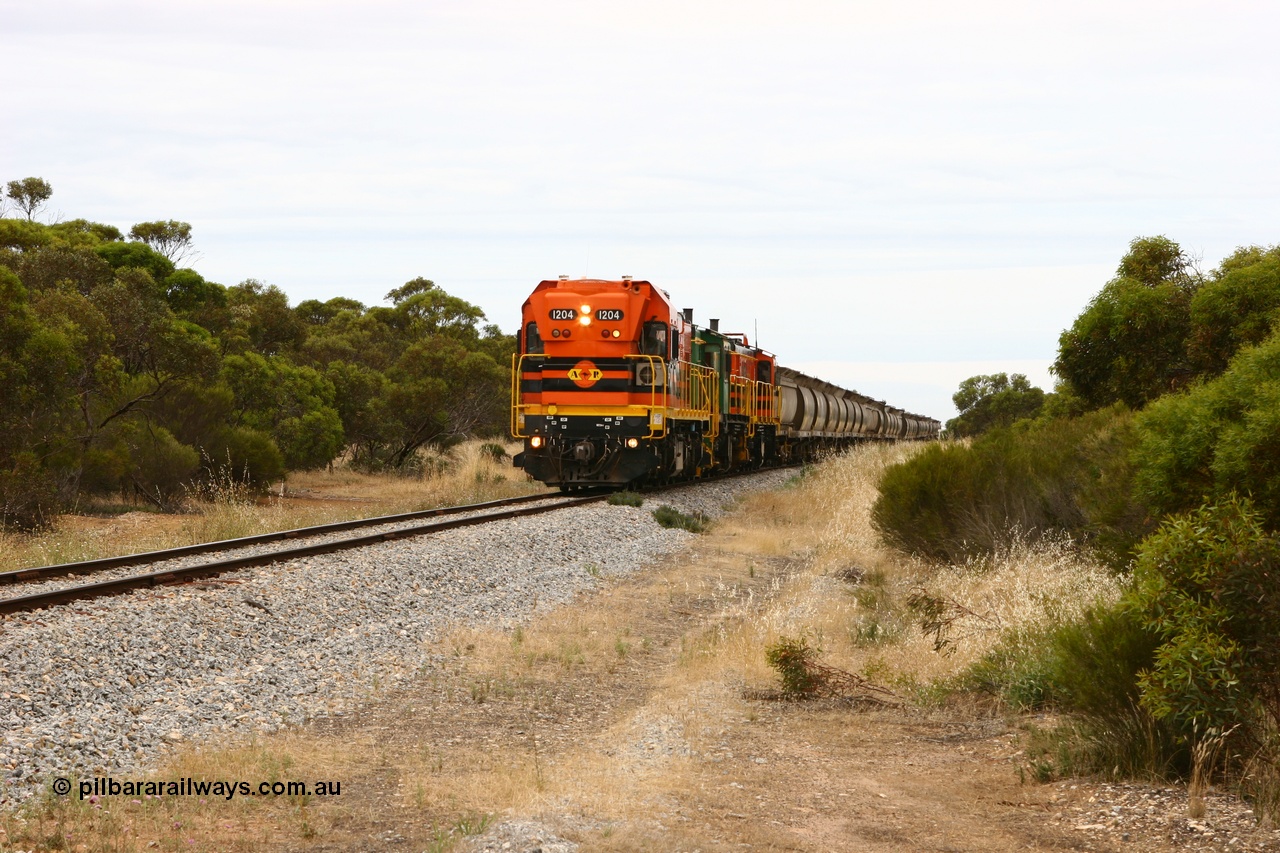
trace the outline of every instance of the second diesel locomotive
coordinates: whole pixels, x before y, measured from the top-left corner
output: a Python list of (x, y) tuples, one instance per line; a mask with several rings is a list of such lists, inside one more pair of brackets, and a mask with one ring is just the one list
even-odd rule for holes
[(941, 424), (778, 365), (773, 354), (752, 345), (745, 334), (722, 332), (714, 318), (703, 328), (693, 323), (692, 309), (674, 310), (666, 292), (646, 281), (561, 278), (541, 281), (524, 305), (512, 375), (512, 434), (525, 442), (513, 463), (538, 480), (568, 490), (592, 486), (621, 486), (644, 481), (663, 482), (811, 457), (820, 450), (866, 439), (936, 439)]

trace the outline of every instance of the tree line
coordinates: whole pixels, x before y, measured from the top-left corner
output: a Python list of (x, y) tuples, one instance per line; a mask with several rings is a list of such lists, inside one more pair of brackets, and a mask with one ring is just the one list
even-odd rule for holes
[(976, 563), (1019, 539), (1066, 536), (1114, 565), (1126, 589), (1119, 603), (1098, 606), (1082, 624), (1059, 626), (1001, 649), (980, 667), (980, 682), (1022, 706), (1052, 705), (1071, 714), (1077, 728), (1039, 759), (1041, 768), (1140, 776), (1226, 772), (1253, 798), (1260, 815), (1280, 820), (1280, 502), (1280, 247), (1243, 246), (1206, 274), (1176, 242), (1161, 236), (1135, 239), (1108, 282), (1060, 337), (1054, 371), (1060, 380), (1050, 395), (1031, 387), (1024, 377), (999, 374), (967, 379), (954, 398), (960, 413), (947, 429), (972, 441), (939, 444), (887, 472), (873, 513), (877, 526), (891, 539), (910, 550), (942, 560)]
[(183, 263), (194, 256), (191, 225), (175, 220), (136, 223), (126, 235), (114, 226), (81, 219), (45, 224), (35, 218), (53, 191), (41, 178), (8, 182), (6, 196), (21, 216), (0, 217), (0, 526), (36, 529), (87, 497), (124, 493), (168, 510), (226, 477), (259, 489), (292, 471), (322, 467), (341, 457), (362, 470), (415, 471), (425, 448), (447, 446), (470, 434), (498, 433), (506, 423), (506, 396), (514, 339), (484, 320), (483, 311), (420, 277), (388, 292), (389, 306), (367, 306), (353, 299), (308, 300), (292, 306), (279, 288), (251, 279), (229, 286), (210, 281)]

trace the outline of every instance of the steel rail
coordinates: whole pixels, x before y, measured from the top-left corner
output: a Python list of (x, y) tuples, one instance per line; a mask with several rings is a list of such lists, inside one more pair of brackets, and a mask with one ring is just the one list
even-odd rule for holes
[[(149, 573), (8, 599), (0, 600), (0, 614), (31, 610), (73, 601), (119, 594), (134, 589), (174, 584), (212, 576), (244, 568), (362, 547), (385, 541), (543, 513), (608, 499), (608, 493), (583, 497), (549, 498), (559, 502), (544, 506), (522, 507), (341, 539), (326, 542)], [(448, 508), (460, 511), (474, 507)], [(223, 540), (231, 542), (241, 542), (245, 540)], [(166, 551), (150, 553), (173, 554)]]
[(447, 507), (361, 519), (334, 522), (315, 526), (196, 544), (168, 549), (76, 562), (0, 572), (0, 585), (12, 585), (75, 574), (92, 574), (100, 571), (134, 565), (143, 565), (191, 555), (229, 550), (283, 540), (314, 536), (347, 530), (483, 510), (491, 508), (560, 498), (559, 494), (550, 493), (489, 501), (476, 504)]

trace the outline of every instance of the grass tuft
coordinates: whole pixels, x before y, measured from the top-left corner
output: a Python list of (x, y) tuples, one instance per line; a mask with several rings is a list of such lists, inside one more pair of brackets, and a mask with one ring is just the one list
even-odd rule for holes
[(663, 505), (653, 512), (653, 517), (661, 527), (672, 529), (682, 529), (692, 533), (703, 533), (708, 529), (710, 522), (708, 518), (700, 513), (686, 514), (668, 505)]
[(612, 493), (607, 500), (608, 505), (621, 505), (635, 507), (639, 507), (643, 505), (644, 499), (642, 495), (631, 491), (623, 491)]

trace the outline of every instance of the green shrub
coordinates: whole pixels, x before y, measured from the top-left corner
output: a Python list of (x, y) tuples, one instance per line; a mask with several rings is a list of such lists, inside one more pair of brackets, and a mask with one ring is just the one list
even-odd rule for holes
[(976, 497), (972, 492), (976, 481), (988, 479), (980, 468), (978, 455), (966, 446), (940, 443), (931, 445), (911, 459), (887, 469), (880, 483), (879, 494), (872, 511), (873, 523), (888, 540), (904, 550), (941, 559), (962, 559), (969, 543), (963, 531), (962, 516)]
[(665, 528), (683, 529), (693, 533), (703, 533), (709, 525), (709, 519), (700, 513), (686, 514), (668, 505), (663, 505), (653, 512), (653, 516), (659, 525)]
[[(431, 480), (445, 477), (457, 467), (457, 461), (449, 451), (441, 451), (433, 449), (420, 449), (407, 457), (398, 467), (375, 464), (364, 466), (365, 470), (372, 472), (383, 472), (409, 479)], [(483, 470), (476, 470), (476, 482), (485, 483), (486, 474)]]
[[(1187, 776), (1204, 744), (1216, 748), (1226, 741), (1229, 773), (1246, 789), (1260, 817), (1280, 817), (1280, 776), (1275, 772), (1276, 734), (1280, 719), (1280, 604), (1275, 580), (1280, 571), (1280, 537), (1268, 533), (1247, 500), (1233, 497), (1169, 520), (1140, 545), (1133, 586), (1118, 605), (1089, 613), (1081, 622), (1056, 630), (1043, 652), (1051, 700), (1073, 717), (1057, 731), (1037, 734), (1027, 755), (1036, 779), (1081, 772), (1124, 777)], [(971, 680), (984, 675), (1007, 693), (1017, 686), (1017, 675), (1037, 670), (1036, 662), (1011, 653), (1002, 660), (993, 654), (969, 672)]]
[(1081, 621), (1051, 630), (1010, 635), (958, 678), (954, 686), (995, 695), (1015, 710), (1031, 710), (1050, 707), (1070, 713), (1067, 723), (1054, 730), (1036, 733), (1028, 750), (1031, 774), (1041, 782), (1059, 776), (1097, 773), (1111, 777), (1163, 778), (1185, 774), (1191, 766), (1191, 751), (1179, 728), (1169, 721), (1155, 718), (1140, 700), (1139, 675), (1152, 665), (1159, 640), (1131, 607), (1119, 605), (1091, 610)]
[(203, 449), (204, 479), (210, 482), (229, 478), (246, 484), (254, 489), (263, 489), (283, 476), (285, 469), (283, 456), (274, 441), (264, 432), (244, 427), (220, 429), (210, 444)]
[(1050, 644), (1055, 698), (1062, 707), (1108, 724), (1127, 720), (1139, 702), (1138, 676), (1152, 665), (1160, 637), (1145, 626), (1139, 614), (1130, 607), (1116, 605), (1089, 611), (1080, 622), (1062, 626), (1054, 632)]
[(1108, 411), (1091, 413), (1079, 419), (1086, 428), (1078, 438), (1075, 454), (1079, 467), (1070, 480), (1069, 497), (1085, 521), (1084, 530), (1068, 530), (1073, 536), (1091, 545), (1097, 555), (1117, 569), (1123, 569), (1129, 564), (1139, 543), (1155, 526), (1150, 509), (1134, 496), (1133, 483), (1135, 472), (1132, 454), (1138, 439), (1132, 413), (1119, 408)]
[(1136, 467), (1134, 484), (1137, 497), (1161, 515), (1195, 509), (1206, 499), (1217, 500), (1233, 492), (1249, 495), (1271, 530), (1280, 530), (1280, 334), (1274, 334), (1262, 345), (1242, 350), (1221, 377), (1183, 394), (1166, 396), (1150, 406), (1137, 417), (1138, 442), (1133, 455)]
[(1200, 732), (1238, 730), (1240, 737), (1261, 745), (1280, 724), (1280, 596), (1277, 592), (1280, 575), (1280, 537), (1267, 532), (1250, 501), (1234, 496), (1168, 521), (1143, 544), (1136, 566), (1132, 604), (1160, 639), (1153, 666), (1139, 677), (1143, 704), (1159, 719), (1168, 720), (1185, 731)]
[(606, 502), (611, 505), (622, 505), (634, 507), (641, 507), (645, 499), (640, 494), (625, 490), (611, 494)]
[(1234, 256), (1225, 260), (1214, 280), (1207, 283), (1196, 293), (1190, 305), (1191, 328), (1188, 349), (1193, 363), (1200, 372), (1214, 376), (1224, 371), (1232, 358), (1243, 346), (1259, 344), (1269, 336), (1275, 323), (1280, 319), (1280, 248), (1250, 247), (1236, 252)]
[(1036, 539), (1057, 530), (1102, 545), (1120, 561), (1146, 530), (1145, 513), (1130, 500), (1128, 450), (1133, 441), (1129, 412), (1116, 407), (1071, 419), (1042, 420), (988, 432), (968, 445), (938, 443), (884, 473), (871, 520), (886, 539), (905, 550), (953, 563), (992, 553), (1022, 538)]
[(1022, 632), (1005, 636), (997, 646), (968, 668), (955, 681), (953, 686), (967, 690), (974, 690), (998, 697), (1011, 707), (1018, 710), (1035, 710), (1051, 704), (1056, 692), (1053, 679), (1052, 656), (1049, 652), (1050, 635), (1044, 632)]
[(113, 436), (108, 435), (99, 442), (99, 446), (88, 448), (85, 452), (82, 461), (80, 488), (83, 493), (90, 495), (119, 492), (124, 488), (130, 463), (130, 454), (127, 445)]
[(175, 511), (187, 493), (191, 478), (200, 467), (200, 456), (196, 450), (178, 441), (163, 427), (155, 427), (148, 430), (138, 428), (127, 431), (131, 454), (130, 465), (127, 476), (136, 493), (144, 497), (162, 511)]
[(1082, 620), (1041, 635), (1011, 636), (959, 678), (958, 686), (993, 693), (1018, 709), (1050, 705), (1072, 714), (1068, 726), (1042, 736), (1028, 758), (1033, 777), (1086, 772), (1125, 777), (1184, 776), (1190, 772), (1199, 744), (1225, 740), (1232, 773), (1252, 795), (1260, 815), (1280, 816), (1280, 778), (1273, 771), (1273, 758), (1280, 750), (1280, 602), (1275, 578), (1280, 577), (1280, 536), (1268, 532), (1249, 500), (1234, 496), (1168, 520), (1139, 546), (1132, 587), (1118, 604), (1089, 612)]
[(956, 686), (997, 695), (1017, 709), (1032, 709), (1051, 706), (1106, 723), (1127, 719), (1140, 701), (1138, 674), (1152, 665), (1159, 639), (1131, 608), (1116, 605), (1089, 611), (1082, 620), (1049, 630), (1011, 633), (1003, 637), (999, 644), (960, 676)]
[(1032, 728), (1026, 749), (1027, 767), (1036, 781), (1047, 782), (1055, 778), (1094, 775), (1110, 779), (1166, 779), (1184, 778), (1190, 767), (1190, 751), (1149, 715), (1136, 706), (1127, 717), (1106, 721), (1085, 717), (1072, 717), (1049, 729)]
[(1191, 751), (1182, 730), (1172, 721), (1155, 717), (1141, 701), (1140, 678), (1153, 664), (1160, 639), (1128, 602), (1089, 612), (1081, 622), (1057, 629), (1052, 642), (1054, 695), (1059, 707), (1078, 715), (1071, 739), (1071, 759), (1077, 772), (1096, 772), (1125, 776), (1184, 776), (1191, 768)]
[(821, 675), (814, 668), (817, 656), (821, 654), (821, 650), (810, 645), (805, 637), (795, 638), (781, 637), (766, 647), (766, 662), (778, 673), (782, 683), (782, 692), (787, 697), (800, 698), (814, 695), (822, 685)]

